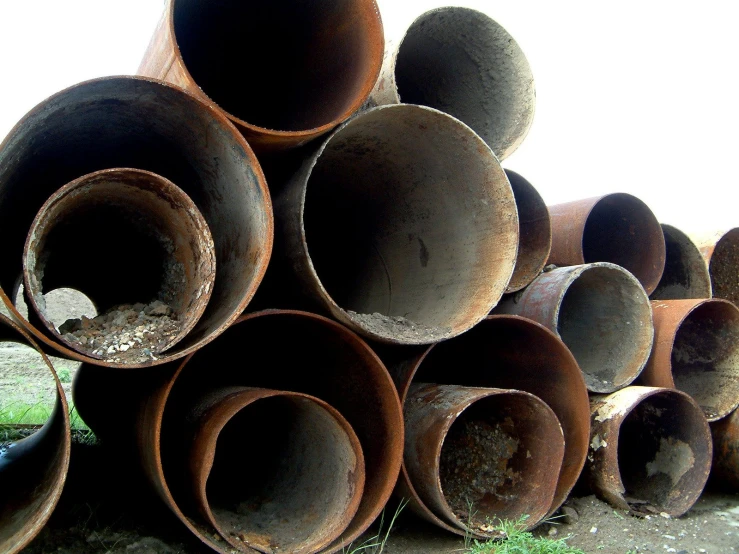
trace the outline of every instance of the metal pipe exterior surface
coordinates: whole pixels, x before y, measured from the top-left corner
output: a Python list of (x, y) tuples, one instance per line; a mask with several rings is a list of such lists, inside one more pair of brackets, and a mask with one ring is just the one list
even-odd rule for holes
[(562, 430), (554, 413), (545, 403), (533, 395), (518, 391), (417, 383), (411, 386), (404, 408), (406, 431), (404, 460), (411, 482), (426, 506), (437, 516), (456, 528), (458, 533), (484, 537), (496, 537), (495, 520), (517, 521), (524, 514), (528, 514), (527, 527), (533, 527), (549, 512), (557, 481), (551, 477), (560, 472), (564, 450)]
[(714, 297), (728, 300), (739, 306), (739, 228), (734, 228), (727, 231), (723, 231), (711, 234), (707, 236), (696, 237), (696, 243), (708, 265)]
[(367, 99), (379, 75), (384, 48), (383, 26), (375, 0), (326, 1), (318, 3), (287, 0), (269, 3), (231, 0), (214, 3), (195, 0), (168, 0), (163, 16), (152, 38), (138, 71), (142, 75), (168, 81), (217, 106), (236, 126), (258, 153), (299, 146), (329, 131), (358, 110)]
[(706, 262), (697, 246), (690, 237), (676, 227), (665, 224), (661, 224), (665, 240), (666, 248), (665, 268), (659, 284), (649, 297), (653, 300), (671, 300), (705, 298), (711, 298), (712, 294), (711, 280)]
[[(191, 438), (188, 459), (193, 498), (202, 517), (213, 526), (226, 541), (239, 550), (252, 548), (265, 553), (289, 552), (297, 554), (311, 554), (322, 550), (342, 534), (356, 513), (362, 494), (365, 479), (364, 462), (360, 443), (348, 422), (335, 410), (319, 399), (303, 394), (243, 387), (226, 387), (212, 390), (195, 400), (184, 418)], [(244, 459), (244, 441), (260, 446), (261, 455)]]
[(275, 200), (277, 253), (274, 270), (286, 277), (279, 290), (295, 290), (356, 332), (380, 342), (403, 344), (429, 344), (461, 334), (483, 319), (504, 293), (513, 272), (518, 242), (518, 220), (511, 185), (491, 150), (469, 127), (441, 112), (421, 106), (395, 105), (375, 108), (353, 118), (323, 143)]
[[(173, 183), (153, 173), (132, 169), (110, 169), (86, 175), (64, 186), (51, 195), (34, 219), (24, 248), (23, 265), (26, 296), (51, 335), (83, 355), (111, 361), (146, 359), (134, 341), (126, 344), (125, 354), (117, 348), (114, 354), (96, 353), (92, 344), (83, 344), (56, 328), (65, 322), (54, 322), (47, 316), (44, 292), (63, 287), (79, 290), (89, 297), (100, 313), (124, 304), (147, 303), (157, 299), (172, 310), (176, 329), (152, 354), (158, 356), (184, 338), (193, 328), (205, 310), (211, 295), (215, 278), (215, 248), (207, 224), (191, 199)], [(90, 254), (106, 246), (124, 247), (135, 262), (126, 264), (121, 256), (96, 256), (91, 259)], [(134, 333), (135, 324), (121, 329), (119, 335)]]
[(190, 333), (163, 357), (139, 365), (152, 365), (185, 356), (213, 339), (239, 317), (252, 297), (264, 273), (272, 249), (273, 223), (270, 197), (260, 166), (246, 141), (222, 114), (177, 87), (142, 77), (107, 77), (76, 85), (45, 100), (23, 118), (0, 145), (0, 225), (5, 263), (0, 268), (0, 295), (13, 315), (37, 339), (43, 348), (52, 349), (66, 357), (92, 363), (96, 361), (60, 344), (41, 329), (25, 320), (12, 304), (22, 272), (22, 256), (27, 232), (36, 214), (50, 195), (66, 183), (88, 173), (113, 167), (133, 167), (153, 172), (174, 182), (192, 199), (207, 223), (214, 241), (217, 272), (210, 300), (203, 315)]
[(655, 343), (648, 362), (640, 378), (640, 383), (649, 386), (675, 388), (687, 393), (700, 405), (709, 421), (715, 421), (727, 415), (739, 406), (739, 308), (727, 300), (719, 299), (673, 300), (652, 302), (655, 328)]
[(674, 518), (686, 513), (698, 499), (707, 481), (711, 465), (712, 446), (709, 426), (700, 408), (691, 397), (682, 392), (670, 389), (634, 386), (603, 397), (594, 397), (592, 401), (591, 446), (584, 474), (594, 492), (615, 507), (643, 515), (666, 513)]
[(582, 371), (589, 391), (599, 393), (609, 393), (628, 385), (638, 377), (648, 360), (654, 339), (654, 330), (650, 303), (647, 294), (634, 276), (620, 266), (608, 263), (595, 263), (555, 269), (542, 274), (523, 291), (507, 297), (495, 308), (494, 313), (519, 315), (539, 322), (557, 335), (570, 349)]
[(739, 411), (735, 410), (731, 415), (711, 424), (711, 429), (713, 441), (713, 462), (711, 472), (711, 480), (739, 491)]
[[(231, 545), (214, 537), (213, 529), (194, 521), (191, 507), (182, 501), (182, 492), (190, 486), (179, 478), (186, 457), (177, 441), (181, 434), (182, 399), (224, 386), (248, 386), (303, 393), (319, 398), (338, 410), (352, 426), (361, 444), (365, 462), (366, 480), (361, 502), (355, 516), (344, 533), (324, 551), (339, 551), (361, 535), (379, 515), (390, 497), (399, 473), (403, 454), (403, 416), (396, 389), (384, 365), (364, 341), (340, 324), (320, 316), (304, 312), (272, 310), (245, 315), (219, 338), (181, 363), (171, 363), (148, 370), (133, 385), (130, 372), (122, 370), (104, 370), (84, 363), (80, 368), (74, 384), (75, 403), (82, 418), (103, 441), (106, 436), (128, 437), (127, 441), (119, 439), (121, 447), (135, 451), (153, 487), (171, 510), (203, 543), (220, 552), (231, 552)], [(262, 366), (245, 361), (245, 351), (254, 360), (269, 360)]]
[(372, 93), (371, 104), (378, 105), (403, 103), (423, 105), (444, 111), (466, 123), (482, 137), (499, 159), (503, 160), (513, 153), (524, 140), (533, 121), (535, 106), (535, 86), (530, 66), (522, 50), (510, 34), (499, 24), (483, 13), (464, 7), (444, 7), (423, 13), (406, 29), (400, 40), (389, 38), (387, 45), (381, 75)]
[(652, 293), (658, 285), (664, 269), (666, 252), (664, 236), (658, 221), (646, 204), (634, 196), (623, 193), (616, 193), (557, 205), (549, 206), (552, 226), (552, 248), (548, 263), (560, 266), (568, 266), (596, 262), (609, 262), (624, 267), (641, 282), (648, 294)]
[(46, 423), (32, 435), (14, 442), (0, 444), (0, 533), (0, 551), (12, 554), (21, 551), (40, 532), (52, 513), (61, 495), (66, 478), (70, 460), (71, 434), (68, 407), (64, 391), (51, 362), (27, 333), (4, 315), (0, 313), (0, 342), (14, 342), (32, 347), (39, 353), (54, 379), (56, 390), (56, 400), (54, 408)]

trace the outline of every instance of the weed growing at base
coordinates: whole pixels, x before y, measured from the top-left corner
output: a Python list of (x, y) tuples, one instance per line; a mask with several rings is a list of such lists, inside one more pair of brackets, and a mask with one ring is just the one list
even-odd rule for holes
[(525, 522), (528, 516), (524, 516), (515, 522), (505, 521), (499, 521), (497, 528), (505, 538), (498, 540), (494, 540), (483, 542), (477, 540), (465, 541), (468, 549), (468, 554), (586, 554), (582, 550), (568, 546), (564, 538), (556, 540), (535, 537), (532, 533), (525, 531)]
[(384, 530), (385, 510), (382, 511), (379, 522), (378, 530), (376, 534), (357, 545), (353, 543), (342, 549), (342, 554), (382, 554), (385, 547), (391, 531), (398, 517), (409, 501), (405, 499), (400, 503), (392, 517), (387, 528)]

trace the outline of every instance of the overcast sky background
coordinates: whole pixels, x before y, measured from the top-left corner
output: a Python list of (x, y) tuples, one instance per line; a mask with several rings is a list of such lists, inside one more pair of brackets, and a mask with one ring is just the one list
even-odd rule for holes
[[(739, 226), (736, 160), (739, 143), (739, 35), (736, 31), (739, 3), (714, 0), (700, 2), (625, 0), (617, 3), (580, 0), (545, 1), (515, 0), (496, 2), (477, 0), (442, 2), (434, 0), (396, 0), (383, 2), (383, 14), (388, 31), (397, 33), (417, 15), (430, 8), (445, 5), (464, 5), (482, 10), (508, 29), (527, 55), (536, 80), (537, 98), (536, 116), (527, 140), (503, 165), (528, 177), (549, 204), (620, 191), (637, 195), (651, 206), (660, 220), (690, 231)], [(0, 0), (0, 138), (30, 109), (52, 93), (81, 81), (105, 75), (134, 74), (163, 8), (164, 0)]]

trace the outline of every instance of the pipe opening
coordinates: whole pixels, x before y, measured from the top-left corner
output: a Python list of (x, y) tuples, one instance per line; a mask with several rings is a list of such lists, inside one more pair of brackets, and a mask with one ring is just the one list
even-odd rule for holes
[[(320, 405), (306, 398), (277, 396), (261, 399), (243, 408), (224, 426), (217, 440), (214, 462), (207, 481), (207, 498), (212, 512), (221, 529), (234, 539), (264, 552), (314, 552), (333, 538), (327, 535), (346, 509), (347, 488), (351, 486), (357, 463), (348, 434), (334, 417)], [(245, 440), (260, 447), (258, 454), (244, 457)]]
[(698, 306), (687, 315), (678, 328), (673, 345), (671, 356), (672, 373), (676, 388), (687, 393), (699, 404), (710, 421), (716, 420), (730, 413), (739, 405), (739, 310), (729, 302), (715, 301), (707, 301)]
[(590, 267), (583, 271), (568, 287), (561, 301), (557, 321), (557, 331), (576, 359), (582, 371), (589, 390), (596, 392), (611, 392), (633, 381), (643, 369), (650, 353), (653, 337), (650, 306), (641, 286), (620, 268), (608, 267)]
[(494, 156), (468, 129), (443, 114), (424, 108), (403, 105), (378, 108), (351, 121), (329, 140), (317, 161), (307, 184), (304, 213), (305, 238), (316, 275), (330, 298), (360, 330), (380, 340), (413, 344), (432, 343), (462, 333), (483, 318), (502, 295), (513, 271), (518, 238), (516, 210), (508, 181)]
[(455, 7), (448, 7), (423, 13), (408, 29), (398, 51), (395, 69), (395, 78), (402, 103), (425, 105), (450, 114), (464, 122), (480, 135), (501, 160), (513, 152), (524, 138), (533, 119), (535, 99), (533, 77), (527, 61), (520, 47), (504, 28), (484, 14), (470, 9)]
[(382, 27), (375, 3), (368, 0), (331, 0), (318, 3), (292, 0), (265, 2), (175, 0), (173, 10), (174, 34), (187, 70), (200, 88), (224, 110), (249, 124), (268, 129), (291, 131), (310, 130), (343, 120), (359, 107), (369, 93), (379, 71), (383, 48)]
[[(90, 356), (117, 362), (145, 362), (174, 345), (194, 326), (205, 309), (215, 278), (214, 246), (206, 223), (190, 199), (172, 183), (156, 175), (136, 170), (107, 170), (82, 177), (59, 190), (43, 206), (32, 224), (24, 255), (24, 280), (29, 299), (46, 326), (71, 348)], [(67, 286), (83, 292), (100, 310), (100, 316), (67, 319), (57, 327), (54, 313), (49, 312), (44, 292)]]
[(634, 511), (652, 515), (649, 507), (664, 512), (680, 514), (690, 507), (703, 488), (710, 462), (710, 437), (704, 437), (706, 425), (701, 413), (686, 399), (676, 394), (667, 392), (655, 394), (644, 399), (629, 413), (621, 424), (618, 442), (618, 464), (620, 476), (625, 488), (624, 497)]
[(666, 247), (665, 268), (658, 286), (649, 297), (656, 300), (668, 300), (709, 298), (712, 296), (711, 281), (705, 261), (698, 248), (688, 236), (677, 228), (668, 225), (662, 224)]
[(735, 228), (723, 235), (716, 245), (710, 260), (710, 272), (713, 289), (714, 297), (726, 299), (738, 305), (739, 303), (739, 228)]
[(660, 225), (647, 205), (637, 198), (627, 194), (611, 194), (598, 201), (589, 214), (584, 228), (582, 242), (583, 255), (585, 263), (604, 261), (624, 267), (640, 281), (649, 295), (658, 284), (664, 268), (665, 252), (664, 236)]

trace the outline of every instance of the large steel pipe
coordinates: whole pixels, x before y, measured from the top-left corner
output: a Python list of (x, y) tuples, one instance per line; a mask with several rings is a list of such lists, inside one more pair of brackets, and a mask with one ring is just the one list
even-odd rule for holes
[(510, 34), (500, 25), (485, 14), (468, 8), (456, 7), (444, 7), (423, 13), (407, 28), (400, 41), (389, 39), (381, 75), (371, 97), (374, 104), (406, 103), (424, 105), (444, 111), (466, 123), (480, 135), (501, 161), (513, 153), (523, 141), (532, 123), (535, 109), (535, 90), (532, 72), (524, 53)]
[(666, 248), (665, 268), (659, 284), (649, 297), (653, 300), (669, 300), (711, 298), (712, 294), (711, 280), (706, 262), (697, 246), (688, 235), (673, 226), (662, 224)]
[[(31, 337), (4, 315), (0, 313), (0, 342), (15, 342), (29, 346), (37, 350), (53, 376), (56, 388), (56, 400), (54, 408), (47, 422), (32, 435), (13, 442), (0, 443), (0, 521), (0, 551), (7, 553), (18, 553), (39, 533), (51, 514), (59, 499), (66, 479), (70, 456), (71, 439), (68, 406), (62, 386), (50, 361), (41, 351)], [(4, 400), (0, 399), (0, 408)]]
[[(404, 350), (382, 352), (398, 387), (403, 405), (407, 400), (408, 391), (413, 381), (462, 386), (521, 390), (533, 394), (545, 401), (556, 414), (563, 429), (565, 441), (564, 460), (549, 513), (553, 513), (564, 502), (579, 478), (587, 454), (590, 431), (588, 393), (581, 371), (570, 351), (557, 336), (539, 323), (517, 316), (491, 316), (465, 334), (414, 353)], [(414, 509), (425, 511), (427, 520), (436, 516), (426, 507), (408, 479), (407, 471), (403, 467), (398, 490), (401, 495), (415, 502)]]
[(515, 268), (510, 282), (505, 293), (515, 292), (522, 289), (531, 283), (541, 272), (545, 266), (551, 250), (552, 238), (550, 217), (547, 207), (542, 198), (530, 182), (516, 172), (506, 169), (505, 172), (510, 182), (516, 203), (519, 221), (519, 245)]
[(265, 2), (234, 0), (207, 2), (196, 0), (168, 0), (164, 13), (138, 70), (140, 74), (168, 81), (219, 107), (236, 125), (255, 149), (261, 151), (283, 149), (300, 145), (328, 131), (346, 119), (366, 101), (377, 79), (381, 67), (384, 48), (383, 27), (375, 0), (330, 0), (317, 3), (292, 0)]
[(429, 344), (461, 334), (484, 318), (508, 286), (515, 265), (518, 237), (518, 220), (511, 186), (493, 153), (471, 129), (452, 117), (423, 106), (393, 105), (375, 108), (356, 117), (338, 129), (304, 164), (299, 172), (276, 199), (278, 253), (284, 254), (281, 273), (288, 278), (278, 291), (297, 290), (353, 330), (378, 341), (403, 344)]
[(648, 387), (628, 387), (608, 396), (594, 398), (592, 402), (591, 440), (588, 461), (584, 474), (586, 480), (597, 495), (617, 508), (644, 515), (666, 513), (674, 518), (686, 513), (699, 497), (707, 481), (711, 465), (712, 449), (710, 429), (700, 408), (691, 397), (681, 391)]
[(722, 299), (707, 300), (673, 300), (653, 302), (655, 333), (654, 348), (639, 381), (644, 385), (679, 389), (690, 395), (700, 405), (709, 421), (715, 421), (727, 415), (739, 406), (739, 308), (730, 302)]
[(550, 478), (560, 472), (564, 449), (562, 430), (554, 413), (544, 402), (530, 394), (517, 391), (419, 383), (411, 385), (404, 408), (406, 431), (404, 460), (410, 480), (426, 506), (460, 533), (483, 537), (496, 536), (495, 523), (498, 519), (515, 521), (525, 514), (529, 516), (527, 526), (533, 527), (549, 512), (557, 480)]
[[(33, 222), (25, 245), (23, 261), (26, 296), (50, 333), (69, 347), (94, 358), (116, 362), (142, 362), (158, 356), (184, 338), (202, 315), (210, 298), (215, 278), (215, 252), (212, 238), (205, 221), (192, 200), (171, 182), (153, 173), (130, 169), (112, 169), (93, 173), (80, 178), (56, 191), (42, 207)], [(75, 288), (91, 299), (101, 316), (94, 319), (53, 322), (47, 313), (44, 292), (59, 288)], [(113, 245), (117, 252), (124, 248), (124, 255), (89, 256), (91, 252), (106, 252)], [(129, 255), (133, 263), (122, 263)]]
[(739, 491), (739, 410), (735, 410), (731, 415), (711, 424), (711, 429), (713, 441), (713, 462), (711, 472), (711, 480), (727, 486)]
[(734, 228), (727, 231), (696, 238), (696, 242), (708, 265), (712, 287), (714, 297), (729, 300), (739, 306), (739, 228)]
[(549, 263), (561, 266), (567, 266), (595, 262), (609, 262), (624, 267), (641, 282), (648, 294), (652, 293), (658, 285), (664, 269), (666, 253), (664, 235), (657, 219), (646, 204), (634, 196), (622, 192), (561, 204), (549, 207), (552, 225), (552, 247)]
[[(126, 366), (149, 365), (184, 356), (216, 337), (241, 314), (253, 295), (263, 275), (271, 252), (273, 224), (269, 194), (259, 164), (245, 140), (221, 113), (176, 87), (141, 77), (109, 77), (76, 85), (45, 100), (23, 118), (0, 146), (0, 233), (3, 237), (4, 264), (0, 268), (0, 295), (16, 318), (23, 317), (11, 304), (22, 273), (22, 256), (27, 233), (35, 216), (46, 200), (63, 185), (86, 174), (113, 167), (136, 168), (150, 171), (171, 180), (190, 197), (207, 222), (214, 242), (217, 271), (210, 300), (201, 318), (187, 336), (157, 360)], [(37, 326), (22, 320), (24, 325), (41, 343), (68, 357), (90, 362), (94, 360), (60, 344)], [(110, 244), (106, 250), (92, 254), (130, 261), (135, 266), (137, 254), (126, 251), (121, 259), (120, 244)], [(83, 234), (78, 239), (81, 251), (91, 238)], [(98, 361), (109, 365), (117, 363)]]
[[(201, 515), (235, 548), (248, 551), (252, 548), (265, 553), (288, 552), (298, 554), (309, 554), (320, 551), (342, 534), (356, 513), (362, 494), (365, 476), (361, 446), (351, 427), (339, 413), (324, 402), (308, 395), (242, 387), (228, 387), (210, 391), (196, 400), (186, 412), (185, 419), (192, 432), (188, 455), (192, 493)], [(244, 442), (259, 445), (260, 455), (244, 458)]]
[[(182, 480), (187, 455), (182, 444), (182, 415), (190, 400), (220, 387), (257, 387), (308, 394), (331, 404), (350, 423), (360, 442), (364, 456), (366, 476), (364, 491), (356, 514), (343, 534), (325, 548), (326, 552), (338, 551), (362, 534), (378, 516), (389, 499), (399, 474), (403, 452), (403, 417), (396, 389), (384, 365), (364, 341), (343, 326), (321, 316), (295, 311), (268, 311), (247, 315), (217, 339), (179, 365), (171, 364), (149, 370), (133, 383), (129, 372), (106, 370), (83, 364), (78, 371), (74, 386), (75, 404), (81, 416), (102, 440), (114, 436), (127, 451), (132, 444), (154, 488), (174, 513), (205, 543), (220, 552), (230, 552), (233, 546), (216, 538), (211, 527), (197, 523), (192, 517), (198, 515), (186, 498), (193, 485)], [(262, 365), (242, 364), (245, 350)]]
[(555, 333), (570, 349), (582, 371), (589, 391), (599, 393), (613, 392), (633, 382), (642, 371), (649, 357), (653, 342), (654, 332), (650, 303), (646, 293), (634, 276), (621, 267), (608, 263), (594, 263), (557, 269), (544, 273), (523, 291), (507, 298), (495, 308), (495, 313), (506, 313), (523, 316), (539, 322)]

